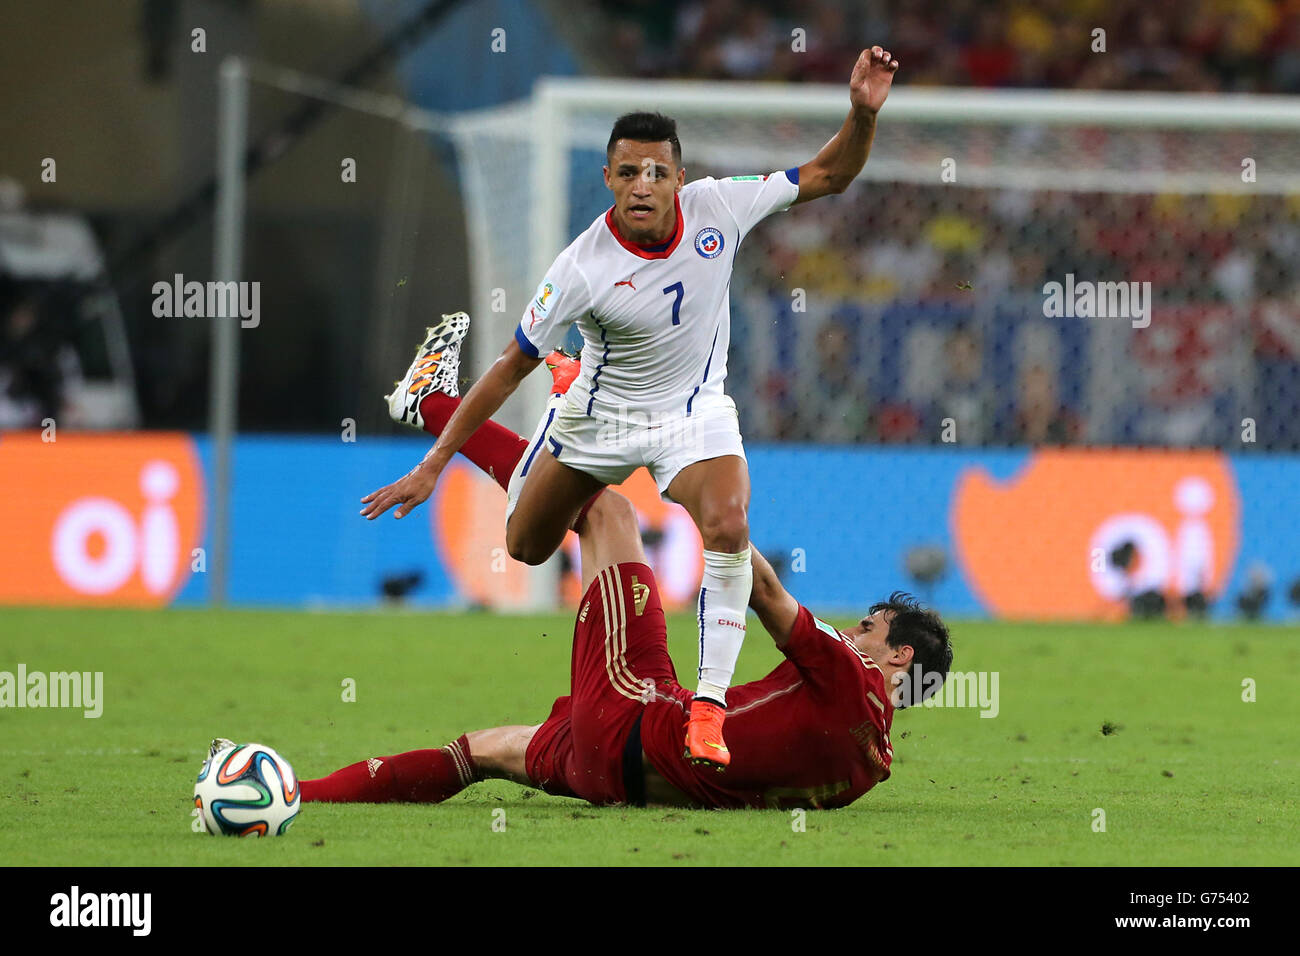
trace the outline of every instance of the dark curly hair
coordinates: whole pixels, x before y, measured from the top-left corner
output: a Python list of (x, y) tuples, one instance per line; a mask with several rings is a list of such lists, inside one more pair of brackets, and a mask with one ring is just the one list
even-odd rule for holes
[(657, 142), (666, 141), (671, 144), (674, 163), (681, 165), (682, 153), (675, 120), (657, 112), (633, 112), (619, 116), (614, 125), (607, 146), (607, 159), (612, 156), (616, 144), (619, 139), (627, 139), (638, 142)]
[(907, 685), (912, 691), (897, 702), (900, 708), (916, 704), (942, 685), (942, 680), (936, 685), (930, 677), (931, 687), (925, 687), (925, 675), (938, 673), (945, 681), (952, 664), (953, 654), (948, 629), (937, 613), (921, 605), (917, 599), (907, 592), (895, 591), (885, 600), (872, 605), (869, 613), (888, 611), (889, 631), (886, 642), (891, 648), (912, 647), (914, 654)]

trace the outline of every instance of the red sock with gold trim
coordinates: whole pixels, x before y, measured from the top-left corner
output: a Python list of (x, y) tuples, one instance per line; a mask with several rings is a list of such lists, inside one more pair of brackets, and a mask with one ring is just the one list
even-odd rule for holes
[(413, 751), (387, 757), (373, 757), (343, 768), (324, 778), (300, 781), (302, 802), (350, 802), (373, 803), (399, 802), (436, 803), (449, 798), (480, 778), (471, 754), (467, 737), (463, 735), (441, 749)]

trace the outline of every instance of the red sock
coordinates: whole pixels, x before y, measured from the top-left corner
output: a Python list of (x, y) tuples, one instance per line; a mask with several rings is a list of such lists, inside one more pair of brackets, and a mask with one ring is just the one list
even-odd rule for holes
[(321, 779), (300, 781), (302, 802), (349, 802), (372, 803), (399, 802), (436, 803), (449, 798), (480, 778), (471, 754), (467, 737), (463, 734), (456, 741), (436, 750), (418, 750), (392, 756), (368, 759), (341, 769)]
[[(489, 420), (473, 433), (459, 451), (506, 490), (516, 465), (527, 449), (528, 441), (507, 428)], [(420, 409), (425, 431), (437, 438), (462, 400), (434, 391), (420, 402)]]

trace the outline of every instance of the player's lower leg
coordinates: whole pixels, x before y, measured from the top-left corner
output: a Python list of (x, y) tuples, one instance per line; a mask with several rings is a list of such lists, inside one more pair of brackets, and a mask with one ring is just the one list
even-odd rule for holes
[[(465, 312), (442, 315), (441, 321), (429, 329), (404, 377), (386, 398), (390, 415), (395, 422), (421, 429), (435, 437), (439, 436), (459, 404), (459, 369), (460, 347), (471, 321)], [(517, 463), (527, 449), (527, 439), (490, 420), (474, 432), (459, 451), (505, 489)], [(578, 373), (580, 362), (558, 351), (547, 357), (547, 367), (553, 374), (553, 394), (564, 394)]]
[(463, 735), (455, 741), (437, 750), (418, 750), (390, 756), (370, 758), (343, 768), (324, 778), (300, 781), (302, 802), (350, 802), (373, 803), (399, 802), (436, 803), (446, 800), (482, 777), (472, 754), (467, 736)]
[[(505, 489), (517, 463), (527, 450), (528, 441), (511, 430), (489, 420), (477, 429), (461, 447), (459, 452)], [(439, 436), (462, 399), (434, 391), (423, 398), (420, 405), (423, 430), (435, 437)]]
[(743, 455), (723, 455), (689, 464), (672, 479), (667, 493), (687, 509), (702, 534), (704, 548), (704, 568), (698, 602), (699, 669), (697, 690), (688, 724), (685, 757), (697, 763), (709, 763), (722, 770), (731, 760), (721, 732), (727, 695), (746, 630), (746, 612), (753, 581), (748, 535), (749, 476)]
[(697, 691), (688, 722), (685, 756), (695, 762), (711, 764), (721, 769), (729, 764), (730, 755), (722, 735), (726, 698), (746, 632), (746, 610), (752, 585), (751, 551), (747, 547), (735, 553), (704, 550), (705, 568), (698, 601), (699, 663)]

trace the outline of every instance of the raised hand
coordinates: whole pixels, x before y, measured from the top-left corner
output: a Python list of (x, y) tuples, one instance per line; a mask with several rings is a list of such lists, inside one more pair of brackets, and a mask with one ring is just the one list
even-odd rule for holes
[(852, 71), (850, 82), (850, 92), (851, 102), (855, 110), (860, 109), (875, 115), (883, 105), (892, 86), (893, 77), (900, 63), (878, 45), (867, 50), (863, 50)]

